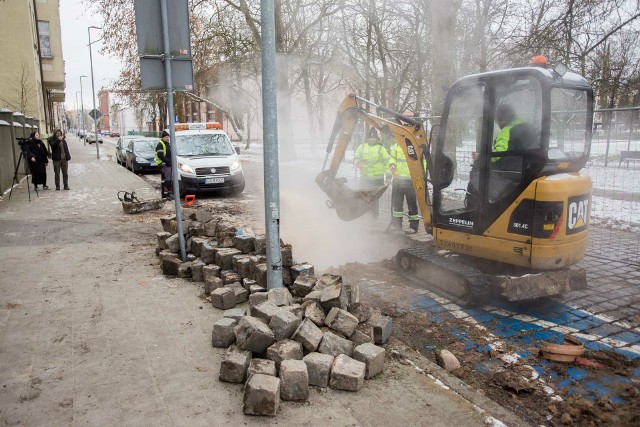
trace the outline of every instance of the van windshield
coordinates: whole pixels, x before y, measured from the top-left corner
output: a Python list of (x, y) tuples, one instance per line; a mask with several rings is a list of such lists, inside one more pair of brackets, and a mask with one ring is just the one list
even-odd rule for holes
[(225, 134), (196, 134), (194, 135), (176, 135), (177, 145), (177, 149), (176, 154), (180, 156), (204, 156), (208, 155), (219, 156), (225, 156), (233, 154), (234, 150)]

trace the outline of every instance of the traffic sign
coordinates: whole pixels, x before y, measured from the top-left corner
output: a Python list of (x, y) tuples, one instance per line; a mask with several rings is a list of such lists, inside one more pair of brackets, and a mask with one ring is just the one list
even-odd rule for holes
[(89, 116), (95, 120), (99, 119), (102, 115), (101, 112), (96, 109), (92, 109), (88, 114), (91, 115)]

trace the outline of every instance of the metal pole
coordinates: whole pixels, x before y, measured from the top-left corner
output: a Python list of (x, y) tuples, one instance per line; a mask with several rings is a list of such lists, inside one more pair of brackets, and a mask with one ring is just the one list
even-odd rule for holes
[(279, 223), (280, 217), (278, 147), (277, 122), (276, 78), (275, 19), (274, 0), (261, 0), (262, 58), (262, 83), (264, 166), (265, 215), (267, 248), (267, 285), (268, 289), (283, 287), (281, 250), (280, 246)]
[(96, 114), (95, 115), (96, 109), (95, 97), (94, 80), (94, 76), (92, 58), (92, 54), (90, 32), (90, 28), (100, 28), (91, 26), (88, 28), (89, 40), (90, 60), (91, 74), (92, 94), (94, 117), (95, 138), (97, 159), (101, 158), (100, 157), (99, 145), (98, 134), (98, 128)]
[(80, 76), (80, 84), (81, 92), (80, 90), (81, 96), (81, 119), (83, 135), (83, 145), (86, 145), (86, 132), (85, 125), (84, 108), (83, 99), (82, 82), (82, 78), (84, 77), (88, 77), (83, 75), (84, 76)]
[(169, 129), (171, 145), (172, 178), (177, 225), (178, 236), (182, 260), (186, 262), (186, 250), (182, 224), (182, 220), (177, 165), (177, 142), (175, 136), (175, 125), (174, 106), (171, 67), (171, 56), (169, 38), (168, 20), (167, 5), (166, 0), (161, 0), (161, 12), (164, 50), (164, 62), (167, 92), (167, 106), (169, 118)]
[[(76, 130), (79, 126), (79, 110), (78, 95), (79, 91), (76, 91), (75, 95), (76, 97), (75, 109), (76, 113)], [(77, 135), (77, 132), (76, 133)]]

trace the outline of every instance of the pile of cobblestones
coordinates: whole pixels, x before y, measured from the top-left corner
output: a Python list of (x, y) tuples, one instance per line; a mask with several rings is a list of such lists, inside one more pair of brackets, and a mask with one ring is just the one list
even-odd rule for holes
[[(281, 242), (283, 274), (283, 287), (267, 290), (266, 238), (255, 234), (248, 228), (222, 220), (209, 210), (184, 208), (183, 229), (186, 233), (187, 262), (183, 262), (178, 255), (180, 251), (175, 216), (161, 219), (164, 231), (157, 234), (159, 256), (163, 273), (204, 282), (205, 294), (215, 308), (225, 310), (222, 318), (213, 325), (212, 346), (226, 349), (220, 368), (219, 380), (233, 383), (245, 383), (243, 412), (252, 415), (276, 415), (281, 400), (304, 401), (309, 398), (309, 386), (357, 391), (363, 387), (365, 379), (370, 379), (384, 370), (385, 350), (378, 345), (385, 344), (391, 334), (392, 319), (361, 303), (359, 285), (342, 283), (342, 276), (326, 274), (316, 278), (312, 264), (295, 262), (292, 253), (292, 247)], [(235, 308), (248, 301), (249, 308)]]

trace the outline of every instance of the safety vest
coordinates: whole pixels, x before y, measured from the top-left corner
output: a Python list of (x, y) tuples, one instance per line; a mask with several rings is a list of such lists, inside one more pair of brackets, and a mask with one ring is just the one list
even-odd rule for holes
[(362, 144), (356, 149), (355, 156), (355, 160), (362, 162), (363, 166), (362, 172), (365, 177), (379, 177), (383, 176), (387, 169), (389, 154), (384, 146), (381, 145), (378, 140), (372, 140), (376, 143), (371, 144), (369, 139), (366, 144)]
[[(507, 125), (501, 129), (496, 138), (493, 147), (493, 152), (503, 152), (509, 150), (509, 145), (511, 129), (517, 125), (527, 123), (523, 120), (518, 118), (513, 120)], [(492, 161), (498, 160), (495, 157)]]
[(405, 155), (400, 146), (396, 142), (391, 149), (390, 158), (390, 162), (388, 163), (395, 165), (398, 178), (411, 178), (409, 169)]
[[(162, 139), (161, 141), (160, 139), (159, 144), (162, 144), (162, 150), (165, 157), (166, 157), (167, 152), (167, 148), (165, 143)], [(160, 159), (158, 155), (158, 153), (156, 150), (155, 159), (155, 163), (158, 165), (162, 165), (163, 162), (164, 164), (163, 160)]]

